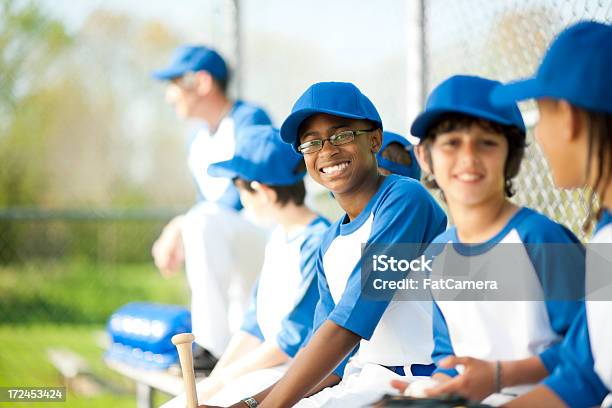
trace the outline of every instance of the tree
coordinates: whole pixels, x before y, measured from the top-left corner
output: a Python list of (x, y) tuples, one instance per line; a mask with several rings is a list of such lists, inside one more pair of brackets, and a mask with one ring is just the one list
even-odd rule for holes
[(32, 203), (38, 195), (42, 193), (45, 179), (39, 158), (43, 148), (42, 132), (50, 118), (46, 109), (47, 105), (45, 88), (49, 77), (53, 74), (53, 69), (59, 55), (70, 46), (71, 40), (61, 23), (45, 15), (34, 4), (10, 0), (3, 0), (1, 4), (0, 21), (0, 164), (0, 206), (5, 207)]

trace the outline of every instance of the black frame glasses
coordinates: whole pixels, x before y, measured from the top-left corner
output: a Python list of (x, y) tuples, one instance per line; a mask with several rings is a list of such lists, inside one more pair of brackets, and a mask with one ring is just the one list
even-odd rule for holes
[(308, 154), (317, 152), (322, 150), (325, 141), (329, 141), (333, 146), (338, 146), (346, 144), (354, 141), (355, 137), (364, 134), (371, 132), (377, 129), (376, 127), (371, 129), (363, 130), (348, 130), (339, 132), (327, 138), (318, 139), (310, 140), (299, 145), (297, 149), (300, 153), (304, 154)]

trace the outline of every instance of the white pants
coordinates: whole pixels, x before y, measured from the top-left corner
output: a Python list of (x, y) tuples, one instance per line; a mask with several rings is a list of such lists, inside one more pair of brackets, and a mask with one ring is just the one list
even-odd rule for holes
[(215, 204), (205, 202), (194, 206), (185, 216), (181, 225), (187, 277), (191, 291), (192, 330), (196, 338), (196, 342), (217, 357), (221, 356), (230, 338), (232, 332), (239, 328), (251, 288), (261, 269), (267, 235), (266, 231), (246, 219), (244, 214)]
[(419, 377), (401, 376), (378, 364), (366, 363), (359, 369), (349, 368), (350, 362), (345, 371), (345, 375), (342, 380), (338, 385), (324, 389), (318, 393), (310, 397), (303, 399), (294, 406), (301, 408), (324, 407), (329, 408), (336, 407), (340, 408), (363, 407), (369, 406), (380, 399), (385, 394), (397, 395), (400, 393), (390, 385), (391, 380), (396, 379), (406, 381), (410, 381)]
[(205, 403), (208, 405), (225, 407), (231, 405), (245, 398), (253, 396), (274, 384), (281, 378), (287, 370), (288, 364), (268, 369), (258, 370), (240, 377), (229, 384), (213, 397)]
[[(222, 389), (210, 399), (207, 401), (200, 401), (198, 398), (198, 403), (208, 405), (225, 407), (230, 406), (243, 399), (254, 395), (274, 384), (282, 377), (290, 364), (286, 364), (272, 368), (258, 370), (240, 377), (231, 382)], [(184, 393), (163, 404), (161, 408), (186, 408), (186, 397)], [(197, 384), (196, 389), (199, 390), (200, 386), (203, 382)]]

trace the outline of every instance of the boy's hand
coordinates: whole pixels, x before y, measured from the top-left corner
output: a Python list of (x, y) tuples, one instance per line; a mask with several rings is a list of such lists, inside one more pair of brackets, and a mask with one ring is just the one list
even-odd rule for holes
[(409, 384), (409, 383), (399, 380), (392, 380), (391, 382), (391, 386), (396, 389), (403, 395), (406, 389), (408, 388)]
[(440, 366), (444, 368), (454, 368), (458, 365), (463, 365), (464, 369), (463, 373), (440, 385), (429, 389), (425, 391), (426, 394), (433, 397), (445, 394), (458, 394), (474, 401), (479, 401), (496, 392), (496, 363), (491, 361), (481, 360), (469, 357), (461, 357), (451, 356), (440, 361)]
[(444, 374), (436, 373), (431, 377), (423, 379), (419, 379), (409, 383), (401, 380), (391, 380), (391, 386), (399, 391), (401, 395), (419, 398), (423, 398), (426, 397), (426, 390), (430, 389), (437, 386), (442, 382), (450, 381), (450, 377)]

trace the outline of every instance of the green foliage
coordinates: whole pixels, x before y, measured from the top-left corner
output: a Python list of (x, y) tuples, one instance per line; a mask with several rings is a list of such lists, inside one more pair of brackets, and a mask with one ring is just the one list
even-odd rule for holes
[[(55, 5), (51, 2), (38, 2), (34, 0), (0, 0), (0, 164), (0, 207), (85, 208), (138, 207), (149, 206), (182, 205), (192, 199), (192, 187), (184, 161), (183, 141), (176, 137), (185, 130), (177, 128), (173, 111), (164, 106), (162, 84), (157, 84), (150, 78), (150, 71), (164, 62), (169, 52), (179, 41), (163, 23), (138, 18), (110, 10), (103, 4), (88, 13), (81, 26), (68, 33), (61, 20), (52, 17), (48, 10)], [(172, 141), (162, 148), (158, 146), (161, 141)]]
[(44, 117), (45, 110), (43, 95), (31, 95), (23, 98), (15, 108), (12, 118), (8, 123), (8, 128), (4, 134), (0, 136), (0, 160), (3, 164), (0, 170), (0, 205), (5, 207), (31, 204), (39, 199), (43, 193), (46, 182), (43, 163), (40, 159), (43, 155), (45, 146), (44, 131), (45, 122)]
[(69, 46), (70, 39), (61, 23), (44, 15), (34, 3), (20, 1), (4, 0), (0, 6), (0, 160), (2, 164), (0, 171), (0, 206), (14, 206), (33, 203), (39, 199), (44, 190), (45, 177), (41, 159), (45, 148), (44, 130), (53, 119), (48, 114), (48, 108), (54, 102), (47, 92), (48, 78), (61, 52)]
[(3, 0), (0, 15), (0, 71), (3, 75), (0, 85), (0, 104), (12, 106), (17, 111), (23, 99), (33, 94), (35, 89), (45, 85), (41, 81), (41, 76), (50, 69), (54, 60), (70, 43), (70, 38), (61, 23), (47, 16), (32, 2), (27, 2), (11, 0)]
[(105, 323), (113, 312), (121, 306), (132, 301), (148, 301), (171, 304), (186, 304), (188, 299), (186, 283), (182, 273), (171, 279), (163, 279), (151, 263), (145, 264), (94, 264), (82, 260), (74, 259), (69, 261), (57, 262), (30, 262), (25, 264), (0, 267), (0, 323), (22, 324), (43, 323), (98, 324)]

